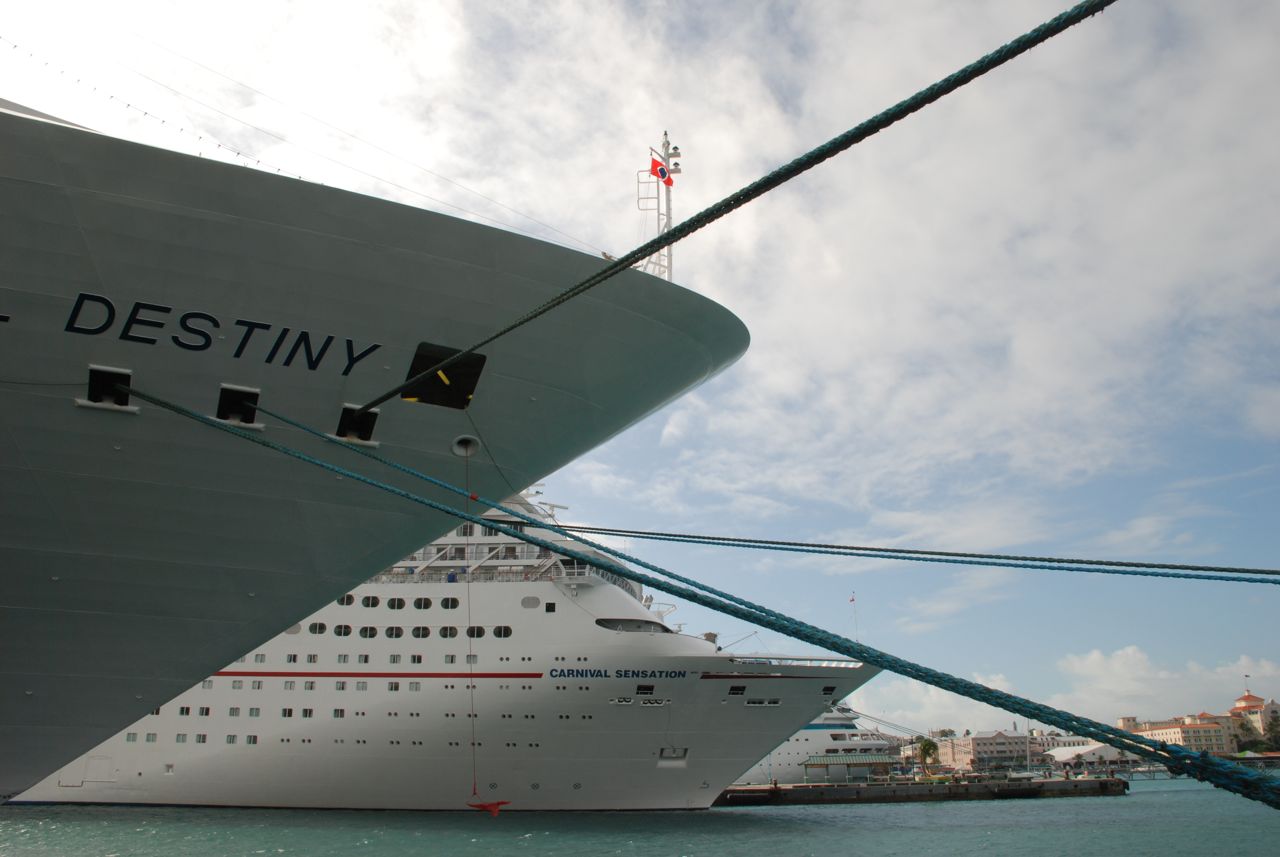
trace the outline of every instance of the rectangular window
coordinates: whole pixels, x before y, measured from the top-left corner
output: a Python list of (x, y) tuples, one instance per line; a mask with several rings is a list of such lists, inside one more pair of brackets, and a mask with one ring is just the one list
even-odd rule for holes
[(251, 686), (253, 690), (261, 690), (263, 687), (263, 680), (253, 680)]
[(266, 657), (264, 653), (254, 654), (254, 662), (260, 664), (266, 662)]
[(175, 736), (175, 742), (179, 744), (183, 744), (187, 742), (187, 733), (177, 733)]
[(401, 655), (397, 654), (393, 654), (389, 656), (389, 663), (394, 664), (399, 664), (401, 661)]
[(400, 685), (398, 681), (389, 681), (387, 685), (387, 690), (390, 692), (398, 692), (400, 689)]
[(358, 663), (365, 664), (369, 663), (369, 654), (359, 654), (358, 657)]
[(304, 682), (304, 690), (311, 691), (315, 690), (315, 680), (309, 680)]
[(200, 744), (207, 743), (207, 734), (203, 733), (197, 733), (195, 737), (196, 738), (195, 743)]
[(179, 709), (179, 716), (189, 716), (191, 710), (189, 706), (181, 706)]
[(283, 708), (281, 711), (281, 717), (285, 718), (289, 718), (293, 716), (293, 708)]
[(291, 653), (286, 655), (286, 663), (298, 663), (298, 655), (295, 653)]
[(313, 709), (309, 708), (303, 708), (300, 715), (304, 718), (313, 718)]
[(745, 695), (746, 686), (742, 686), (732, 686), (729, 688), (728, 695)]
[(230, 707), (228, 713), (230, 717), (238, 717), (240, 714), (240, 707)]
[(227, 734), (226, 737), (226, 744), (231, 745), (237, 743), (237, 736), (233, 734)]
[(251, 745), (256, 745), (258, 742), (258, 736), (254, 735), (246, 735), (246, 744)]
[(456, 655), (450, 654), (445, 654), (444, 657), (444, 662), (447, 664), (452, 664), (456, 663)]
[(650, 684), (651, 685), (637, 685), (635, 695), (640, 696), (652, 696), (654, 693), (655, 686)]
[(349, 662), (349, 654), (339, 654), (337, 657), (337, 662), (340, 664), (345, 664)]
[(260, 708), (255, 707), (251, 707), (248, 713), (250, 718), (255, 718), (260, 716)]
[(345, 691), (347, 688), (347, 681), (340, 680), (335, 682), (335, 691)]
[(409, 691), (414, 692), (421, 691), (421, 682), (413, 681), (408, 683), (408, 687)]
[(198, 713), (200, 717), (205, 717), (210, 715), (211, 709), (209, 706), (203, 706), (198, 709)]
[(423, 661), (422, 655), (418, 654), (413, 654), (415, 655), (411, 655), (411, 663), (416, 664), (421, 664)]
[(366, 691), (368, 685), (367, 681), (357, 681), (355, 690), (360, 691)]
[(213, 685), (213, 679), (204, 679), (201, 685), (202, 689), (212, 689)]
[(474, 654), (467, 654), (466, 657), (466, 663), (470, 664), (474, 664), (478, 663), (478, 655)]
[(239, 679), (232, 680), (232, 690), (238, 690), (243, 689), (243, 680)]
[(145, 743), (156, 743), (157, 737), (157, 733), (146, 733), (145, 738)]
[(307, 663), (312, 664), (318, 663), (318, 654), (307, 654)]
[(283, 684), (284, 685), (283, 689), (287, 691), (295, 690), (295, 680), (285, 680)]
[(341, 719), (345, 717), (345, 710), (340, 708), (334, 708), (333, 711), (333, 718), (337, 719)]

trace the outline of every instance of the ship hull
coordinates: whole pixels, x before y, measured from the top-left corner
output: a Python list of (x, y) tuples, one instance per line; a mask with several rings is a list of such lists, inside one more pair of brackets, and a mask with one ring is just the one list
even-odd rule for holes
[[(599, 260), (554, 246), (381, 200), (115, 140), (74, 128), (0, 111), (0, 646), (0, 796), (12, 795), (280, 629), (449, 528), (452, 519), (133, 399), (123, 406), (91, 401), (90, 367), (123, 373), (141, 391), (214, 416), (224, 387), (259, 390), (262, 404), (332, 434), (346, 404), (360, 404), (404, 381), (421, 343), (464, 348), (600, 266)], [(482, 494), (505, 496), (566, 464), (736, 359), (747, 346), (746, 330), (727, 311), (685, 290), (632, 271), (491, 345), (467, 409), (393, 400), (382, 407), (372, 437), (381, 454)], [(255, 434), (441, 501), (452, 497), (259, 414)], [(478, 437), (481, 452), (467, 459), (452, 453), (458, 437)]]
[[(183, 694), (18, 797), (18, 801), (283, 807), (453, 810), (502, 801), (502, 811), (705, 809), (733, 779), (834, 700), (854, 691), (878, 672), (874, 667), (846, 662), (781, 662), (770, 658), (733, 658), (708, 641), (679, 634), (608, 630), (595, 621), (601, 617), (638, 621), (647, 615), (633, 597), (594, 578), (578, 583), (554, 581), (368, 585), (355, 589), (351, 605), (331, 605)], [(454, 620), (485, 629), (481, 638), (440, 631)], [(403, 609), (388, 610), (393, 597), (404, 598)], [(414, 627), (431, 629), (425, 639), (413, 636)], [(388, 639), (387, 627), (404, 629), (402, 635)], [(336, 637), (337, 626), (350, 626), (353, 633)], [(451, 596), (459, 601), (452, 610), (442, 608)]]

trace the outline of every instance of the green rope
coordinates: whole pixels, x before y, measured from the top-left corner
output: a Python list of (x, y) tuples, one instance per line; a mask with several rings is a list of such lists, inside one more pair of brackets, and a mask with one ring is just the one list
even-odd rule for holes
[(631, 267), (660, 250), (681, 240), (722, 217), (925, 107), (970, 82), (1004, 64), (1080, 22), (1102, 11), (1117, 0), (1086, 0), (1072, 8), (939, 81), (806, 153), (677, 225), (542, 304), (495, 333), (418, 374), (359, 408), (356, 414), (363, 413), (452, 365), (463, 358)]

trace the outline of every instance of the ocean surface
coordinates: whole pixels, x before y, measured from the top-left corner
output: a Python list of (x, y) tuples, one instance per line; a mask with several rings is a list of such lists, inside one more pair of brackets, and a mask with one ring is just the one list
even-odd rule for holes
[(1280, 855), (1280, 812), (1190, 780), (1137, 782), (1128, 796), (919, 804), (729, 809), (690, 813), (505, 813), (494, 819), (483, 813), (437, 813), (47, 806), (0, 806), (0, 857), (63, 855), (86, 857), (269, 855), (367, 855), (381, 857), (452, 855), (593, 855), (798, 857), (844, 855), (1071, 855), (1211, 855)]

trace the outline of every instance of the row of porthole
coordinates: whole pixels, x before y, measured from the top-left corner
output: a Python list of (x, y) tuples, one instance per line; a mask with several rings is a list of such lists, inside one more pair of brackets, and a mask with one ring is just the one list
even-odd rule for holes
[[(433, 604), (432, 599), (427, 597), (414, 598), (412, 603), (415, 609), (423, 610), (431, 608)], [(406, 607), (405, 599), (398, 597), (388, 598), (386, 605), (389, 610), (400, 610)], [(377, 596), (368, 595), (361, 598), (361, 607), (375, 608), (380, 605), (381, 599)], [(445, 597), (440, 600), (440, 608), (445, 609), (457, 609), (460, 604), (459, 599), (452, 597)], [(341, 606), (352, 606), (355, 602), (355, 595), (347, 594), (337, 599), (336, 603)]]
[[(399, 626), (388, 626), (383, 629), (383, 635), (388, 638), (397, 639), (404, 636), (404, 628)], [(466, 636), (473, 639), (478, 639), (486, 636), (486, 628), (482, 626), (470, 626), (465, 629)], [(431, 628), (427, 626), (415, 626), (410, 629), (411, 636), (419, 639), (431, 637)], [(378, 636), (378, 628), (374, 626), (363, 626), (358, 629), (358, 636), (369, 640)], [(437, 633), (442, 638), (454, 638), (458, 636), (458, 628), (454, 626), (440, 626)], [(333, 626), (334, 636), (345, 637), (352, 635), (353, 629), (350, 625), (341, 624)], [(512, 628), (508, 626), (493, 626), (493, 636), (504, 639), (512, 636)], [(324, 622), (312, 622), (308, 627), (309, 633), (317, 635), (325, 633), (328, 627)]]

